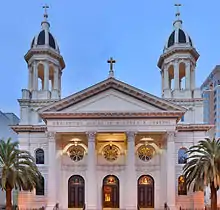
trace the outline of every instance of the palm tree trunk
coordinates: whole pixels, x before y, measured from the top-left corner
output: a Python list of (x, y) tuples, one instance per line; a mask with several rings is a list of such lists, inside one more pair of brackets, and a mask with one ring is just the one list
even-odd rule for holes
[(214, 182), (212, 182), (210, 186), (211, 190), (211, 210), (217, 210), (217, 190), (214, 185)]
[(12, 195), (12, 191), (11, 187), (10, 187), (6, 185), (7, 186), (6, 189), (6, 210), (12, 210), (12, 204), (11, 199), (12, 201), (11, 193)]

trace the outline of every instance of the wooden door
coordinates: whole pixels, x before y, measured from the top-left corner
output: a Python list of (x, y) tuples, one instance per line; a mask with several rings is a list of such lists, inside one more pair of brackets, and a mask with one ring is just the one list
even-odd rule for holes
[(152, 177), (151, 176), (143, 175), (145, 176), (141, 176), (138, 181), (138, 206), (141, 208), (154, 208), (154, 181)]
[(103, 208), (119, 208), (119, 181), (117, 177), (115, 176), (110, 175), (106, 177), (105, 177), (103, 181), (103, 199)]
[(84, 180), (81, 176), (75, 175), (71, 177), (70, 178), (68, 184), (68, 208), (83, 208), (85, 200), (85, 191)]

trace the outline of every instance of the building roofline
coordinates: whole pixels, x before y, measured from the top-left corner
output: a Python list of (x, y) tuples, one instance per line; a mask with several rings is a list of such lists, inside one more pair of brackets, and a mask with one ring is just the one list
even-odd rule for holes
[(220, 72), (220, 65), (216, 65), (214, 69), (213, 69), (209, 75), (205, 80), (201, 86), (200, 85), (200, 89), (203, 89), (207, 84), (208, 86), (208, 84), (211, 80), (214, 75), (218, 72)]

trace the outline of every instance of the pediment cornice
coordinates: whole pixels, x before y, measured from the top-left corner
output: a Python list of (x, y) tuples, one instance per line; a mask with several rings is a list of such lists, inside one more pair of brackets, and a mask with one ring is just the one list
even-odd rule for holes
[(88, 98), (98, 94), (109, 89), (113, 89), (123, 93), (137, 99), (160, 109), (163, 111), (179, 111), (183, 112), (186, 111), (184, 108), (166, 100), (160, 98), (129, 85), (113, 78), (109, 78), (105, 80), (84, 90), (65, 98), (51, 105), (49, 105), (39, 110), (39, 113), (48, 112), (53, 112), (62, 111), (62, 110), (82, 101), (87, 99)]
[(101, 112), (81, 113), (77, 113), (57, 112), (45, 112), (40, 114), (42, 118), (47, 119), (129, 119), (158, 118), (177, 118), (177, 120), (181, 118), (184, 113), (185, 112), (177, 111), (159, 111), (157, 112)]

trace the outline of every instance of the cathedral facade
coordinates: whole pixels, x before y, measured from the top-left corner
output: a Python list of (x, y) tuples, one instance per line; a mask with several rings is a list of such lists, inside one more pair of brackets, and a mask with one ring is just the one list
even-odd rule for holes
[(20, 124), (11, 128), (18, 133), (20, 148), (28, 150), (35, 157), (37, 165), (42, 174), (41, 184), (33, 192), (21, 191), (18, 196), (18, 204), (21, 209), (45, 207), (52, 210), (58, 203), (60, 209), (86, 209), (90, 210), (105, 209), (163, 209), (166, 202), (170, 209), (187, 208), (202, 208), (204, 204), (204, 192), (195, 193), (186, 189), (184, 177), (182, 175), (182, 168), (186, 161), (186, 152), (189, 147), (205, 137), (211, 126), (203, 123), (203, 104), (200, 91), (195, 85), (195, 79), (196, 63), (199, 55), (193, 44), (191, 39), (182, 28), (182, 21), (178, 18), (174, 23), (174, 29), (169, 37), (158, 63), (161, 74), (162, 97), (160, 98), (114, 78), (113, 59), (109, 59), (110, 69), (108, 78), (86, 89), (65, 98), (61, 98), (61, 79), (65, 63), (60, 51), (56, 40), (50, 31), (50, 26), (45, 13), (41, 32), (32, 40), (31, 47), (25, 56), (28, 67), (29, 79), (28, 89), (22, 89), (22, 97), (19, 101), (21, 113), (20, 118)]

